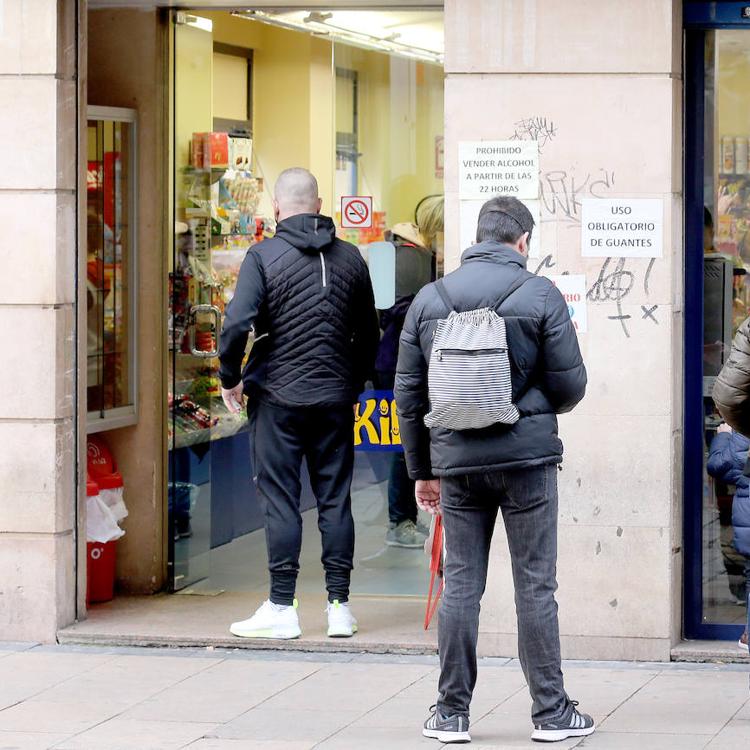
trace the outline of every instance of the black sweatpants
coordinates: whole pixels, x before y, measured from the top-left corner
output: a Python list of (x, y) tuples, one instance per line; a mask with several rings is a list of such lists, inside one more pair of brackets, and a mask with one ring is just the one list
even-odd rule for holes
[(302, 519), (300, 511), (301, 481), (300, 475), (302, 459), (306, 457), (312, 488), (318, 505), (318, 525), (322, 539), (322, 562), (324, 567), (329, 601), (348, 601), (351, 571), (353, 566), (354, 532), (350, 494), (353, 469), (353, 406), (335, 407), (286, 407), (263, 402), (256, 403), (249, 413), (253, 430), (254, 478), (264, 514), (270, 576), (270, 601), (282, 605), (291, 605), (294, 598), (302, 537)]

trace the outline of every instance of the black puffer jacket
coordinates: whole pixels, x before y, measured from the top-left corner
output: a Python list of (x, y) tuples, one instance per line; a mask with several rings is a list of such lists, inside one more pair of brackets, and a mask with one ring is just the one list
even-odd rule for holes
[[(428, 431), (422, 419), (429, 410), (427, 368), (437, 321), (447, 317), (449, 312), (432, 283), (419, 292), (409, 311), (401, 337), (395, 389), (402, 438), (410, 476), (415, 479), (428, 479), (434, 476), (476, 473), (488, 470), (515, 469), (562, 462), (563, 446), (558, 436), (556, 414), (571, 410), (585, 395), (586, 373), (567, 306), (559, 290), (546, 278), (536, 276), (525, 270), (525, 259), (511, 247), (493, 242), (482, 242), (464, 252), (461, 267), (444, 278), (445, 287), (459, 312), (485, 307), (494, 308), (506, 323), (514, 401), (522, 417), (513, 425), (494, 425), (484, 429), (455, 431), (437, 428)], [(497, 302), (522, 275), (529, 279), (498, 307)]]
[[(247, 394), (288, 406), (353, 405), (371, 374), (379, 340), (379, 329), (368, 268), (356, 247), (335, 237), (335, 227), (329, 216), (301, 214), (280, 222), (275, 236), (251, 247), (242, 265), (235, 294), (227, 309), (220, 341), (221, 381), (224, 388), (232, 388), (243, 378)], [(250, 330), (255, 332), (256, 340), (243, 373), (241, 367)]]

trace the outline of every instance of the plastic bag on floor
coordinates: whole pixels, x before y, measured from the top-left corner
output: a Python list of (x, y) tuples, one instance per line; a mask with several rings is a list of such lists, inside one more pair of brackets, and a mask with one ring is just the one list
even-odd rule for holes
[(114, 513), (100, 495), (87, 496), (87, 514), (86, 518), (87, 534), (87, 542), (93, 542), (104, 543), (116, 540), (123, 536), (125, 532), (119, 527)]
[(123, 499), (123, 495), (124, 489), (121, 487), (112, 489), (100, 489), (99, 496), (112, 512), (116, 521), (118, 523), (128, 516), (128, 511)]

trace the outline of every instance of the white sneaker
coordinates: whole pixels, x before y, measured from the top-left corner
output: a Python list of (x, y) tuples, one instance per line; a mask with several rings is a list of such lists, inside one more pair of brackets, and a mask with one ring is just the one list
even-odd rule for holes
[(253, 616), (246, 620), (233, 623), (230, 627), (230, 632), (235, 636), (247, 638), (292, 639), (298, 638), (301, 634), (297, 610), (297, 601), (291, 606), (277, 605), (267, 600), (258, 609)]
[(350, 608), (349, 603), (341, 603), (337, 600), (327, 605), (328, 625), (327, 635), (330, 637), (350, 637), (357, 632), (358, 628), (357, 622), (352, 613)]

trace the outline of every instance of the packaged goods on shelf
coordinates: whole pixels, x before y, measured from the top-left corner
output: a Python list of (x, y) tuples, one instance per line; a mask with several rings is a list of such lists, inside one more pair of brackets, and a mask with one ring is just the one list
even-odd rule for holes
[(242, 171), (250, 171), (252, 160), (252, 140), (249, 135), (245, 136), (237, 134), (231, 134), (228, 139), (229, 157), (229, 167), (235, 169)]
[(224, 132), (193, 132), (191, 144), (191, 165), (197, 168), (207, 169), (216, 167), (225, 168), (229, 166), (229, 141), (228, 134)]

